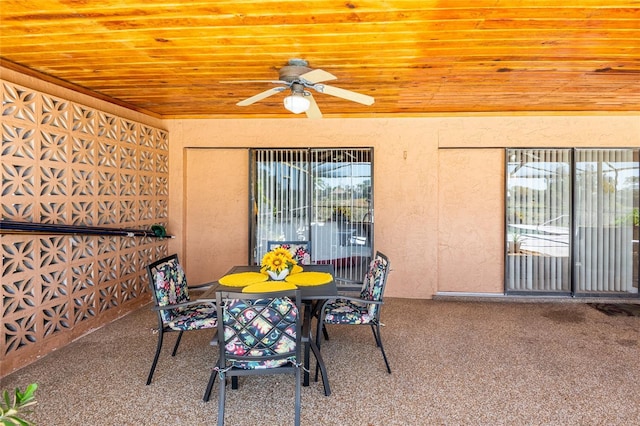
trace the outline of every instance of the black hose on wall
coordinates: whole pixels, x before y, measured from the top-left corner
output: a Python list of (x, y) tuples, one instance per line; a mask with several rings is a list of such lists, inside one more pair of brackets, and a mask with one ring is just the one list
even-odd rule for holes
[(35, 234), (94, 235), (119, 236), (133, 237), (137, 236), (142, 237), (169, 238), (175, 238), (166, 234), (165, 228), (161, 225), (153, 225), (150, 230), (119, 228), (100, 227), (96, 226), (74, 225), (32, 223), (7, 220), (0, 220), (0, 234)]

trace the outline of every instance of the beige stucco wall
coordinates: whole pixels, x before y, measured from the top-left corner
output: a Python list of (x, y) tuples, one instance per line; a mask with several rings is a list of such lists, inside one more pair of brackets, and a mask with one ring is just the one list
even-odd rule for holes
[[(384, 252), (391, 258), (393, 272), (388, 281), (387, 295), (393, 297), (430, 298), (437, 292), (480, 293), (503, 293), (504, 147), (627, 147), (640, 145), (640, 116), (572, 116), (542, 115), (501, 117), (491, 116), (308, 120), (303, 118), (235, 120), (170, 120), (166, 122), (170, 135), (170, 231), (179, 236), (170, 249), (180, 252), (186, 246), (181, 238), (186, 224), (201, 219), (185, 215), (185, 147), (241, 148), (256, 147), (374, 147), (375, 248)], [(224, 208), (224, 200), (236, 197), (237, 186), (230, 183), (246, 176), (227, 173), (228, 182), (220, 182), (215, 189), (220, 204), (211, 208)], [(209, 228), (212, 242), (228, 231), (224, 226)], [(246, 262), (246, 256), (238, 254), (238, 262)], [(212, 191), (210, 187), (203, 185), (202, 191)], [(198, 182), (189, 182), (191, 189)]]

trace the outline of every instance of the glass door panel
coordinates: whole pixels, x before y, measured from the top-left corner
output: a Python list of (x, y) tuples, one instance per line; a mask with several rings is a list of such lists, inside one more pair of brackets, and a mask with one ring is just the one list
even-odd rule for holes
[(569, 257), (570, 255), (570, 199), (571, 193), (570, 150), (544, 149), (507, 149), (507, 172), (506, 242), (506, 292), (511, 293), (523, 292), (544, 293), (567, 293), (571, 290)]
[(251, 170), (250, 174), (251, 186), (251, 208), (252, 262), (258, 264), (267, 251), (267, 241), (300, 241), (309, 240), (309, 221), (310, 199), (308, 161), (308, 150), (280, 149), (251, 150)]
[(311, 231), (314, 257), (317, 263), (333, 263), (338, 277), (349, 280), (361, 281), (372, 257), (373, 237), (372, 163), (372, 149), (335, 149), (315, 150), (311, 151), (311, 166), (313, 186)]
[(577, 149), (576, 154), (575, 214), (575, 278), (576, 292), (585, 294), (638, 293), (638, 186), (639, 178), (638, 149)]

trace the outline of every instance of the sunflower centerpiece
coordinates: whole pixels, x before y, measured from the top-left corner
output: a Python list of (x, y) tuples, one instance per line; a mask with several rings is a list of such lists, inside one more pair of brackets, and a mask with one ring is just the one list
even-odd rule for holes
[(261, 263), (261, 271), (266, 273), (274, 280), (284, 280), (291, 270), (297, 263), (290, 252), (286, 248), (279, 247), (266, 253), (263, 257)]

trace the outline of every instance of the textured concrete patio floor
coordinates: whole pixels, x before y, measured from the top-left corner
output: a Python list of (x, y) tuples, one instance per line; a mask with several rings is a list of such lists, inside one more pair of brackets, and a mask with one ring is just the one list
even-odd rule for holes
[[(582, 303), (504, 303), (496, 302), (388, 299), (383, 311), (383, 337), (393, 372), (389, 376), (368, 327), (329, 327), (331, 340), (323, 343), (322, 352), (328, 365), (333, 394), (325, 398), (320, 381), (302, 389), (302, 425), (637, 425), (640, 418), (640, 317), (609, 317)], [(156, 344), (155, 315), (146, 307), (86, 336), (3, 379), (2, 388), (23, 387), (34, 381), (39, 383), (37, 411), (30, 417), (39, 425), (208, 425), (217, 423), (217, 388), (208, 404), (201, 400), (218, 349), (209, 345), (210, 331), (187, 334), (175, 359), (169, 355), (174, 336), (168, 338), (151, 386), (144, 385)], [(226, 417), (228, 425), (284, 425), (293, 423), (293, 378), (289, 376), (265, 376), (241, 379), (240, 389), (228, 391)]]

